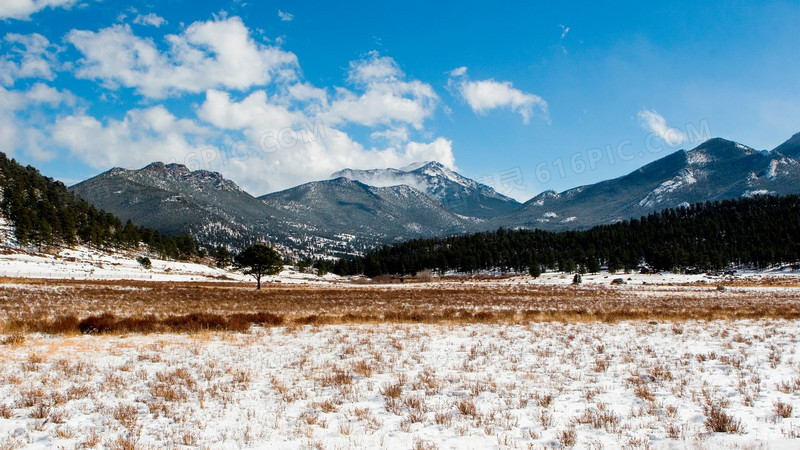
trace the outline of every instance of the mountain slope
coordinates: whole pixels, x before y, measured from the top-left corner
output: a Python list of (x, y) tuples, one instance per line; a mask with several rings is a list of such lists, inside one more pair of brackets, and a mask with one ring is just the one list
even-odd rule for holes
[(417, 190), (407, 186), (373, 187), (344, 178), (305, 184), (285, 191), (270, 194), (257, 199), (217, 173), (205, 171), (191, 171), (183, 165), (154, 163), (138, 170), (113, 169), (72, 187), (74, 192), (94, 204), (118, 215), (160, 230), (165, 233), (189, 233), (204, 243), (239, 248), (259, 240), (266, 240), (282, 249), (284, 253), (300, 257), (328, 255), (339, 256), (363, 252), (379, 244), (416, 237), (433, 236), (466, 231), (471, 222), (445, 209), (439, 202)]
[(0, 219), (4, 225), (7, 221), (13, 231), (13, 237), (4, 232), (2, 238), (2, 245), (39, 247), (40, 251), (53, 245), (71, 247), (78, 245), (90, 245), (96, 248), (139, 249), (142, 243), (146, 245), (149, 251), (171, 258), (187, 258), (196, 254), (196, 242), (189, 236), (166, 237), (156, 230), (135, 225), (131, 222), (124, 223), (119, 217), (97, 208), (67, 189), (65, 185), (42, 175), (32, 166), (23, 167), (0, 151)]
[(363, 251), (379, 244), (423, 236), (435, 236), (463, 232), (467, 229), (468, 221), (445, 209), (436, 200), (409, 186), (374, 187), (343, 177), (335, 179), (309, 183), (287, 190), (262, 196), (260, 200), (272, 210), (282, 212), (269, 218), (275, 225), (284, 230), (291, 230), (290, 234), (298, 244), (313, 245), (313, 240), (328, 240), (330, 245), (336, 242), (350, 242), (356, 251)]
[(598, 273), (605, 264), (612, 273), (620, 269), (634, 270), (643, 262), (658, 271), (672, 271), (685, 269), (718, 270), (728, 269), (732, 266), (763, 269), (772, 266), (783, 266), (800, 260), (800, 195), (780, 197), (741, 198), (716, 202), (699, 203), (677, 210), (666, 210), (648, 215), (645, 219), (595, 227), (584, 231), (555, 233), (538, 230), (506, 230), (412, 241), (375, 249), (359, 260), (341, 262), (333, 267), (339, 274), (348, 275), (362, 272), (368, 276), (387, 274), (414, 274), (422, 270), (434, 268), (442, 273), (449, 271), (469, 272), (495, 270), (520, 272), (533, 270), (534, 276), (543, 269), (578, 273), (578, 266), (592, 273)]
[(204, 243), (239, 248), (257, 240), (266, 240), (282, 248), (285, 254), (299, 256), (337, 256), (359, 254), (377, 245), (419, 237), (430, 237), (507, 228), (539, 228), (553, 231), (582, 228), (634, 218), (664, 209), (701, 202), (770, 194), (781, 195), (800, 192), (800, 137), (799, 133), (772, 151), (760, 151), (719, 138), (709, 140), (692, 150), (672, 153), (622, 177), (557, 193), (552, 191), (542, 193), (522, 205), (486, 186), (464, 177), (437, 163), (420, 163), (400, 169), (362, 170), (345, 170), (335, 173), (334, 179), (310, 183), (256, 198), (215, 172), (191, 171), (181, 165), (154, 163), (140, 170), (113, 169), (71, 188), (90, 202), (117, 215), (171, 234), (188, 232)]
[(191, 172), (184, 165), (172, 164), (167, 165), (157, 162), (138, 170), (115, 168), (71, 187), (75, 193), (101, 208), (111, 211), (125, 220), (129, 219), (169, 234), (190, 233), (200, 241), (211, 244), (229, 244), (240, 241), (244, 244), (253, 241), (253, 235), (266, 229), (263, 219), (263, 205), (256, 199), (216, 172), (200, 171)]
[(800, 159), (800, 133), (797, 133), (788, 140), (779, 146), (774, 149), (774, 151), (795, 159)]
[(520, 205), (517, 201), (501, 194), (490, 187), (463, 176), (449, 169), (437, 162), (427, 162), (425, 163), (416, 163), (400, 169), (386, 169), (360, 170), (346, 169), (332, 174), (332, 178), (345, 177), (371, 186), (382, 187), (405, 185), (419, 190), (437, 200), (448, 210), (464, 216), (482, 218), (488, 218), (511, 213), (519, 209)]
[[(501, 218), (493, 223), (552, 230), (582, 228), (638, 217), (658, 210), (701, 202), (753, 196), (761, 194), (783, 195), (800, 192), (800, 164), (797, 160), (778, 151), (762, 152), (731, 141), (715, 138), (707, 141), (690, 151), (681, 150), (645, 166), (623, 177), (573, 189), (560, 193), (549, 191), (541, 194), (526, 202), (518, 213)], [(782, 148), (792, 151), (791, 139)]]

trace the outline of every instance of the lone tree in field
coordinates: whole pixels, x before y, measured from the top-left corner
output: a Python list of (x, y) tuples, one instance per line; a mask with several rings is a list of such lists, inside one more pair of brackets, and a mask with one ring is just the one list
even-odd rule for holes
[(262, 275), (274, 275), (280, 273), (283, 267), (282, 256), (269, 246), (262, 244), (255, 244), (246, 248), (233, 259), (233, 267), (237, 270), (241, 270), (244, 274), (253, 276), (257, 282), (257, 289), (260, 289)]

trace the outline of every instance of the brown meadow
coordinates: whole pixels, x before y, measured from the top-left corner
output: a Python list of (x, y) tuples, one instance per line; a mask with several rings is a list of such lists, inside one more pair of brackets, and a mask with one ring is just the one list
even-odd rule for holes
[(632, 285), (617, 287), (602, 285), (567, 286), (484, 281), (468, 282), (420, 283), (402, 285), (292, 285), (275, 283), (258, 292), (246, 283), (40, 280), (5, 279), (0, 282), (0, 305), (3, 329), (9, 333), (41, 332), (55, 334), (83, 333), (190, 332), (209, 330), (244, 331), (252, 325), (272, 326), (283, 325), (370, 323), (518, 323), (551, 321), (574, 322), (615, 322), (627, 320), (666, 321), (777, 318), (800, 319), (800, 288), (748, 283), (732, 284), (720, 290), (717, 285)]

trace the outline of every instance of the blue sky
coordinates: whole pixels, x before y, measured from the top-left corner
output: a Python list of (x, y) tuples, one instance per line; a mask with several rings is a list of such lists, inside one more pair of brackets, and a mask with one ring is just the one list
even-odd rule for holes
[(522, 201), (550, 188), (558, 191), (622, 175), (681, 148), (692, 148), (709, 137), (720, 136), (760, 149), (772, 149), (800, 130), (800, 5), (795, 2), (672, 2), (668, 4), (563, 2), (556, 6), (524, 2), (462, 2), (457, 7), (439, 2), (211, 2), (207, 1), (129, 2), (82, 0), (8, 0), (0, 4), (0, 150), (69, 185), (114, 167), (139, 168), (157, 159), (220, 172), (256, 196), (326, 177), (343, 168), (400, 167), (419, 160), (437, 160)]

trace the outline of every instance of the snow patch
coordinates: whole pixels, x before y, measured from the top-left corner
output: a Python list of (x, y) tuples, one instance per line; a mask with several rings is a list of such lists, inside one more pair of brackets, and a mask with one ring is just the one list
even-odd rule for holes
[(690, 165), (704, 165), (714, 161), (714, 159), (709, 155), (702, 151), (696, 150), (687, 153), (687, 160)]
[(697, 182), (693, 172), (689, 170), (683, 169), (680, 173), (673, 178), (662, 183), (639, 202), (639, 205), (645, 207), (652, 207), (664, 201), (667, 195), (680, 189), (686, 186), (692, 185)]
[(745, 192), (742, 196), (748, 198), (752, 198), (758, 196), (762, 196), (774, 194), (774, 193), (775, 192), (764, 189), (759, 189), (761, 190), (750, 190)]

